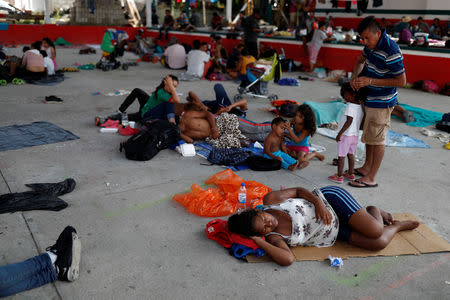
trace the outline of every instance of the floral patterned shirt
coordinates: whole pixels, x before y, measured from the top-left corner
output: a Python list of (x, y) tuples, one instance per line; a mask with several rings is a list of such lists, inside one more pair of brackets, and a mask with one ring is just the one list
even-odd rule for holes
[(332, 246), (335, 242), (337, 238), (339, 227), (339, 221), (336, 214), (330, 205), (326, 202), (325, 204), (332, 215), (332, 220), (330, 225), (325, 225), (322, 220), (318, 221), (316, 218), (315, 208), (313, 204), (304, 199), (298, 198), (289, 198), (285, 202), (273, 205), (265, 205), (262, 209), (267, 210), (272, 209), (282, 211), (286, 213), (291, 217), (292, 223), (292, 231), (291, 236), (285, 236), (276, 232), (272, 232), (266, 235), (276, 234), (284, 238), (289, 246), (305, 246), (328, 247)]

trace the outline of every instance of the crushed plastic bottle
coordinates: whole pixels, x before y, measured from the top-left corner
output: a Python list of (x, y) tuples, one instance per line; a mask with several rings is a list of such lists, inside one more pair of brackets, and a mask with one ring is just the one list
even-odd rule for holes
[(344, 264), (342, 258), (338, 257), (333, 257), (330, 255), (329, 254), (328, 258), (330, 261), (330, 266), (333, 267), (338, 267), (340, 269)]

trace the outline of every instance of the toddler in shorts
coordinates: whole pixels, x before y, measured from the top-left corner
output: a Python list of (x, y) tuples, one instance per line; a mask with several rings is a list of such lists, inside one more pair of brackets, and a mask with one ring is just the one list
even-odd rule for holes
[[(338, 125), (338, 133), (336, 139), (338, 146), (338, 164), (337, 162), (338, 169), (337, 173), (327, 178), (330, 180), (337, 183), (343, 183), (344, 177), (350, 180), (355, 180), (354, 171), (354, 156), (358, 142), (359, 130), (364, 114), (360, 103), (363, 97), (363, 94), (353, 90), (348, 82), (342, 85), (340, 93), (343, 98), (347, 101), (347, 105)], [(348, 171), (344, 172), (345, 158), (347, 155), (349, 168)]]

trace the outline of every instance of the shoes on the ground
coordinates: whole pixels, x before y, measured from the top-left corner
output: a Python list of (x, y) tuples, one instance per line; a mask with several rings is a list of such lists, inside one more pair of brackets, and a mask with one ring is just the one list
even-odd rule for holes
[(103, 118), (99, 116), (97, 116), (96, 118), (95, 116), (94, 122), (96, 126), (100, 126), (108, 120), (105, 118)]
[(125, 127), (119, 127), (119, 134), (126, 136), (130, 136), (135, 134), (139, 132), (139, 129), (133, 128), (132, 128), (129, 126)]
[(121, 121), (122, 119), (122, 112), (118, 111), (117, 112), (107, 117), (108, 118), (106, 119), (115, 120)]
[(336, 183), (342, 184), (344, 180), (344, 177), (343, 176), (339, 176), (336, 174), (333, 175), (328, 177), (329, 180), (332, 181)]
[(120, 124), (121, 123), (117, 120), (115, 120), (107, 119), (106, 121), (100, 124), (100, 127), (109, 128), (119, 128)]
[(47, 97), (46, 95), (45, 100), (46, 103), (51, 102), (62, 102), (64, 101), (60, 98), (56, 96), (52, 95), (48, 96)]
[(349, 180), (351, 180), (351, 181), (356, 179), (355, 175), (354, 174), (350, 175), (346, 172), (343, 174), (343, 177)]
[(79, 275), (79, 268), (81, 249), (81, 243), (76, 231), (72, 226), (67, 226), (62, 232), (59, 236), (56, 242), (53, 246), (48, 247), (46, 250), (51, 252), (55, 254), (57, 258), (55, 262), (56, 271), (58, 274), (58, 279), (64, 281), (73, 281), (77, 279)]

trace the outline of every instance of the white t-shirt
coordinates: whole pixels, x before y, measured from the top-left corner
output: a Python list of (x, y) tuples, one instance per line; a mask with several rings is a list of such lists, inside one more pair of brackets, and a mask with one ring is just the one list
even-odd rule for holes
[(185, 50), (183, 46), (179, 44), (175, 44), (171, 46), (170, 46), (165, 50), (164, 54), (167, 58), (167, 62), (170, 68), (175, 69), (180, 69), (185, 67), (186, 63), (186, 54)]
[(353, 118), (352, 122), (350, 126), (343, 134), (343, 135), (348, 136), (358, 136), (359, 134), (359, 130), (362, 119), (364, 115), (361, 105), (352, 103), (347, 103), (347, 105), (338, 125), (338, 133), (342, 129), (347, 119), (347, 115)]
[(210, 57), (206, 52), (199, 50), (192, 50), (188, 53), (187, 58), (187, 72), (188, 74), (196, 76), (200, 78), (203, 76), (204, 70), (204, 64), (209, 61)]
[(53, 60), (48, 57), (44, 57), (44, 68), (47, 68), (48, 74), (49, 75), (55, 75), (55, 70)]
[(319, 29), (318, 29), (316, 30), (315, 30), (312, 38), (311, 43), (316, 49), (320, 49), (322, 47), (323, 43), (323, 42), (327, 37), (327, 33)]

